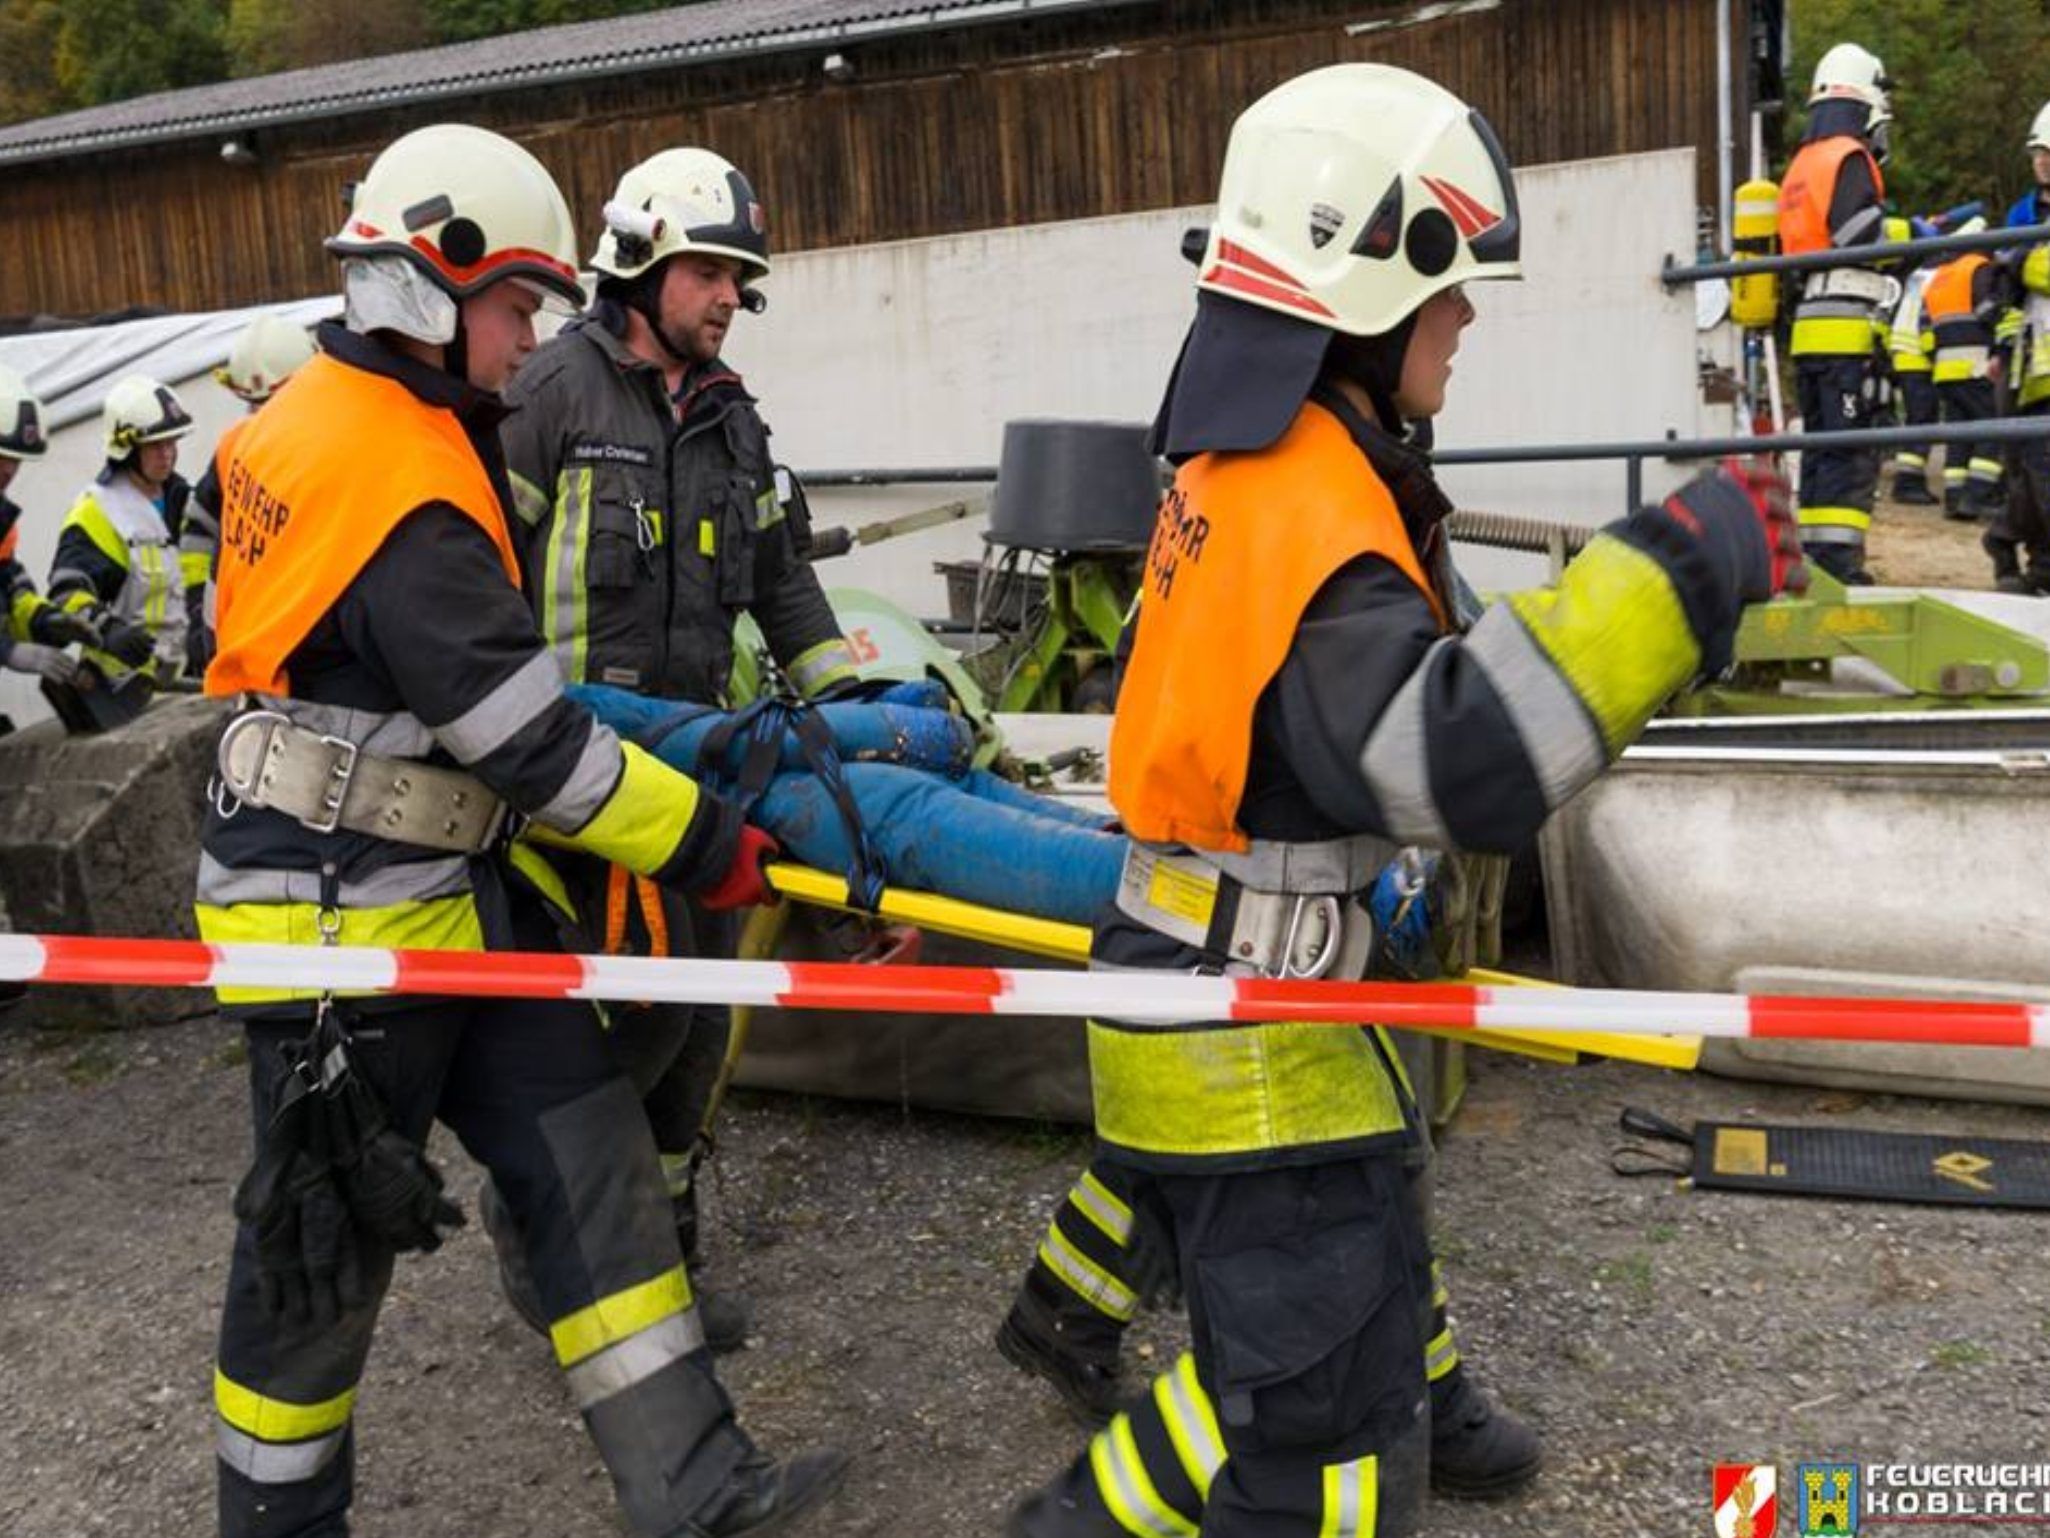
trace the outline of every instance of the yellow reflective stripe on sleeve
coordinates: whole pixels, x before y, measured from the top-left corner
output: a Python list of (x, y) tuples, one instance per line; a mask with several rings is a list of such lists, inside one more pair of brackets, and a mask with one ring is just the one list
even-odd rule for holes
[(1097, 1130), (1103, 1141), (1147, 1154), (1198, 1156), (1234, 1155), (1357, 1140), (1402, 1130), (1406, 1124), (1401, 1100), (1370, 1035), (1300, 1022), (1207, 1026), (1197, 1029), (1124, 1028), (1092, 1019), (1087, 1030)]
[(270, 1443), (300, 1441), (336, 1430), (348, 1423), (357, 1391), (354, 1387), (330, 1399), (308, 1405), (270, 1398), (232, 1380), (217, 1366), (214, 1384), (217, 1411), (225, 1422), (248, 1435)]
[(62, 530), (75, 527), (81, 530), (101, 553), (125, 570), (131, 565), (127, 544), (92, 494), (88, 492), (80, 497), (66, 517)]
[(1514, 593), (1506, 601), (1595, 719), (1612, 759), (1634, 739), (1655, 710), (1700, 668), (1701, 655), (1669, 576), (1654, 558), (1611, 536), (1598, 535), (1567, 569), (1557, 586)]
[(624, 769), (608, 798), (586, 824), (566, 841), (602, 856), (638, 874), (653, 875), (673, 857), (688, 830), (699, 803), (699, 788), (695, 781), (631, 743), (620, 742)]
[(181, 581), (186, 589), (202, 588), (210, 575), (212, 562), (210, 554), (202, 551), (185, 551), (180, 553), (179, 562)]
[(1131, 1428), (1129, 1415), (1120, 1412), (1105, 1431), (1096, 1436), (1090, 1446), (1090, 1462), (1101, 1495), (1115, 1519), (1136, 1538), (1194, 1538), (1199, 1529), (1162, 1499), (1144, 1468)]
[[(473, 895), (467, 894), (367, 908), (342, 908), (336, 945), (471, 951), (484, 949), (484, 936)], [(196, 903), (194, 909), (201, 939), (209, 943), (280, 943), (312, 946), (323, 943), (317, 903), (239, 903), (227, 906)], [(322, 989), (241, 986), (216, 989), (223, 1005), (319, 998)], [(334, 990), (344, 996), (353, 990)]]
[(1226, 1457), (1222, 1434), (1209, 1398), (1198, 1380), (1193, 1355), (1185, 1350), (1171, 1368), (1156, 1379), (1153, 1392), (1165, 1426), (1187, 1477), (1202, 1498), (1207, 1499), (1212, 1481)]
[(48, 602), (32, 589), (26, 588), (14, 596), (9, 611), (9, 625), (15, 640), (26, 640), (30, 638), (30, 625), (36, 613)]
[(1378, 1457), (1372, 1456), (1324, 1467), (1324, 1515), (1318, 1538), (1374, 1538), (1378, 1524)]
[(1863, 508), (1826, 506), (1802, 507), (1797, 513), (1797, 522), (1802, 528), (1819, 527), (1845, 528), (1862, 532), (1870, 529), (1871, 513)]
[(816, 696), (819, 692), (855, 675), (855, 661), (853, 653), (843, 638), (836, 637), (808, 649), (787, 666), (786, 673), (802, 695), (808, 698)]
[(513, 497), (514, 512), (523, 522), (532, 527), (538, 527), (549, 512), (549, 502), (544, 489), (517, 473), (509, 471), (508, 478)]
[(1092, 1172), (1085, 1170), (1070, 1194), (1070, 1201), (1090, 1222), (1121, 1247), (1129, 1243), (1133, 1217), (1131, 1208), (1106, 1187)]
[(565, 916), (575, 918), (575, 905), (562, 877), (542, 851), (522, 838), (509, 845), (508, 854), (510, 863), (531, 881), (547, 900)]
[(1136, 1312), (1137, 1296), (1122, 1282), (1079, 1251), (1056, 1227), (1050, 1227), (1037, 1252), (1041, 1261), (1082, 1299), (1112, 1319), (1122, 1322), (1130, 1320)]
[(1814, 317), (1795, 320), (1790, 341), (1791, 355), (1840, 355), (1861, 356), (1874, 351), (1874, 328), (1872, 320), (1856, 317)]
[(560, 1365), (569, 1367), (618, 1342), (635, 1335), (670, 1316), (682, 1314), (693, 1305), (693, 1294), (684, 1268), (679, 1265), (647, 1281), (612, 1294), (552, 1323), (549, 1333)]

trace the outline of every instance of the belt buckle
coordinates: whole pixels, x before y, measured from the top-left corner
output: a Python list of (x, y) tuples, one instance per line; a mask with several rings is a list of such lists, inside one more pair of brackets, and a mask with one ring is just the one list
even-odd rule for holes
[(355, 743), (335, 736), (322, 735), (317, 739), (322, 746), (337, 751), (337, 757), (328, 768), (328, 787), (323, 791), (321, 804), (326, 817), (302, 819), (303, 825), (315, 832), (330, 834), (338, 830), (346, 798), (357, 764), (359, 749)]

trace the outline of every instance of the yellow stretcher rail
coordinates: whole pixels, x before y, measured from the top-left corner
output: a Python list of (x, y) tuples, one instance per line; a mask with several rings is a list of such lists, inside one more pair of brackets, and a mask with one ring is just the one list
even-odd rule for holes
[[(931, 893), (886, 889), (879, 912), (881, 918), (1053, 959), (1079, 963), (1087, 960), (1090, 936), (1086, 927), (990, 908)], [(1702, 1053), (1699, 1036), (1628, 1036), (1560, 1031), (1506, 1033), (1483, 1030), (1449, 1030), (1433, 1034), (1552, 1062), (1571, 1063), (1584, 1053), (1677, 1070), (1694, 1070)], [(843, 878), (815, 869), (781, 861), (768, 867), (768, 877), (778, 892), (794, 901), (840, 911), (855, 911)], [(1462, 980), (1492, 986), (1557, 987), (1548, 981), (1490, 969), (1474, 968)]]

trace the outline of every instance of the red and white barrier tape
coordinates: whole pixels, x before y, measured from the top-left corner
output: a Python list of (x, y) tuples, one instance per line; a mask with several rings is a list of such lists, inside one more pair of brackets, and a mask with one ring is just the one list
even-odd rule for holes
[(1592, 989), (1527, 989), (1467, 985), (1274, 980), (1169, 974), (464, 952), (0, 934), (0, 980), (121, 986), (321, 989), (408, 995), (570, 998), (931, 1014), (1101, 1016), (1139, 1023), (1229, 1019), (1653, 1035), (1659, 1034), (2010, 1047), (2050, 1046), (2050, 1006), (1838, 997), (1751, 996)]

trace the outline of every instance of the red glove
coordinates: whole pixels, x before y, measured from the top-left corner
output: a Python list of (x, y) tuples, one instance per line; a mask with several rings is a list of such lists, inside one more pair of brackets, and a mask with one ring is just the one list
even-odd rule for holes
[(780, 846), (771, 835), (745, 822), (741, 827), (731, 862), (715, 884), (697, 894), (697, 900), (705, 909), (717, 911), (759, 904), (773, 904), (778, 898), (767, 877), (766, 866), (781, 854)]
[(1732, 461), (1694, 478), (1664, 502), (1663, 511), (1698, 540), (1721, 571), (1730, 593), (1743, 603), (1762, 602), (1784, 592), (1801, 593), (1808, 586), (1788, 485), (1780, 474), (1763, 461)]

